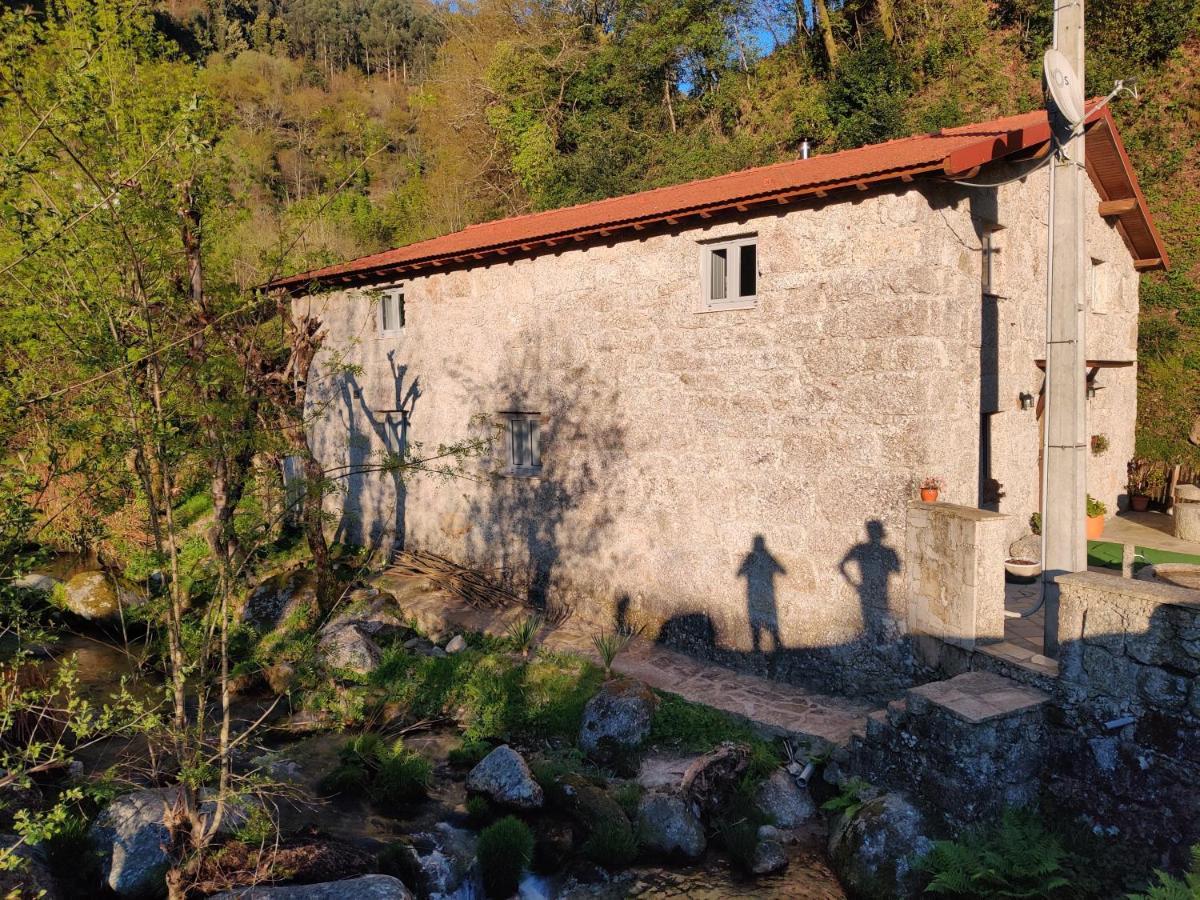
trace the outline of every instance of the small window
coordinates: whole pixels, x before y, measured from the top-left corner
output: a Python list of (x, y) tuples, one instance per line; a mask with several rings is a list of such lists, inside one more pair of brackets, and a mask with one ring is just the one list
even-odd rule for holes
[(713, 244), (706, 244), (701, 246), (702, 309), (745, 308), (755, 305), (757, 294), (757, 236), (749, 236), (744, 238)]
[(541, 420), (539, 414), (521, 413), (506, 414), (507, 425), (506, 442), (507, 468), (511, 474), (535, 474), (541, 470), (540, 424)]
[(402, 288), (394, 288), (380, 293), (379, 316), (380, 330), (382, 334), (396, 334), (401, 332), (405, 326), (406, 320), (406, 313), (404, 292)]
[(997, 239), (998, 226), (992, 225), (987, 225), (981, 235), (981, 289), (984, 294), (994, 295), (998, 293), (998, 268), (997, 263), (1000, 250)]

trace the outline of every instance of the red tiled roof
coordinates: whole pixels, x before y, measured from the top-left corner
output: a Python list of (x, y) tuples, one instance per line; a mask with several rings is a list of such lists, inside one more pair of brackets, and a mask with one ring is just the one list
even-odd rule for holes
[[(619, 197), (469, 226), (460, 231), (339, 264), (275, 280), (268, 286), (297, 290), (319, 283), (328, 286), (379, 280), (434, 268), (469, 265), (498, 256), (524, 253), (664, 224), (772, 203), (783, 204), (844, 190), (867, 190), (869, 186), (931, 174), (961, 177), (979, 166), (1019, 154), (1028, 156), (1045, 147), (1051, 135), (1045, 111), (1038, 111), (803, 159), (799, 159)], [(1139, 268), (1166, 267), (1167, 256), (1107, 107), (1088, 114), (1087, 147), (1088, 170), (1103, 200), (1135, 199), (1134, 208), (1119, 215), (1118, 225)]]

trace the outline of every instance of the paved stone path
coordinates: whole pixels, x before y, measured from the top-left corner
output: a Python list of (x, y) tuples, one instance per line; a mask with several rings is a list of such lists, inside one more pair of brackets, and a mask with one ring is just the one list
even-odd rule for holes
[(1161, 512), (1140, 512), (1127, 511), (1106, 520), (1105, 527), (1101, 540), (1123, 544), (1128, 543), (1136, 546), (1186, 554), (1200, 555), (1200, 543), (1187, 541), (1176, 538), (1173, 533), (1174, 518)]
[[(655, 644), (638, 637), (617, 660), (613, 669), (657, 688), (747, 719), (756, 726), (771, 733), (808, 741), (814, 751), (847, 744), (852, 733), (865, 727), (866, 718), (877, 706), (857, 700), (821, 694), (795, 685), (743, 674)], [(383, 573), (373, 581), (379, 588), (395, 595), (402, 610), (426, 633), (446, 634), (461, 630), (503, 635), (508, 624), (529, 614), (524, 608), (478, 609), (443, 591), (425, 579)], [(541, 645), (555, 651), (576, 654), (600, 663), (591, 640), (594, 630), (568, 619), (566, 623), (542, 629)]]

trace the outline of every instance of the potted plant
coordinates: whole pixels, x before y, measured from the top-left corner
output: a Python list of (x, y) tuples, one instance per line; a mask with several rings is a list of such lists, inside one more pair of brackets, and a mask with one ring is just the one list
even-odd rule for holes
[(922, 502), (932, 503), (937, 501), (941, 489), (944, 489), (944, 479), (938, 476), (927, 476), (920, 482), (920, 495)]
[(1107, 508), (1105, 504), (1088, 494), (1086, 510), (1087, 515), (1086, 536), (1088, 540), (1098, 540), (1102, 535), (1104, 528), (1104, 518), (1107, 512)]
[(1101, 455), (1109, 449), (1109, 440), (1105, 434), (1093, 434), (1090, 440), (1091, 451), (1093, 455)]
[(1151, 468), (1142, 479), (1141, 505), (1134, 504), (1133, 508), (1138, 511), (1144, 511), (1148, 506), (1151, 497), (1159, 495), (1166, 489), (1167, 479), (1166, 472), (1160, 468)]

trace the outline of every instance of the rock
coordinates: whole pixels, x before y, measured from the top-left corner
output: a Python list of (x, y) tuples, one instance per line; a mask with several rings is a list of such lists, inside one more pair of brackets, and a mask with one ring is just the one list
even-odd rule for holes
[(418, 636), (415, 636), (403, 642), (402, 647), (406, 650), (414, 650), (429, 643), (426, 639)]
[(19, 589), (49, 594), (53, 593), (61, 581), (49, 575), (41, 573), (28, 573), (15, 580), (12, 586)]
[(1013, 542), (1009, 547), (1009, 559), (1021, 559), (1040, 564), (1041, 556), (1041, 536), (1028, 534)]
[(347, 599), (347, 606), (322, 629), (322, 633), (331, 633), (349, 625), (355, 626), (363, 633), (373, 637), (378, 637), (402, 631), (407, 627), (392, 595), (381, 593), (374, 587), (351, 592)]
[(633, 679), (619, 678), (607, 681), (585, 706), (579, 737), (580, 748), (592, 759), (605, 764), (626, 759), (643, 744), (650, 732), (652, 717), (658, 703), (657, 697), (646, 685)]
[(447, 652), (442, 648), (435, 645), (429, 647), (429, 648), (425, 655), (436, 658), (444, 658), (448, 656)]
[(463, 635), (459, 634), (454, 636), (446, 645), (444, 649), (447, 654), (455, 654), (464, 651), (469, 647)]
[(295, 666), (288, 662), (280, 662), (264, 667), (263, 675), (271, 691), (277, 695), (283, 695), (289, 693), (297, 675)]
[(544, 801), (543, 791), (534, 779), (526, 762), (521, 755), (507, 745), (502, 745), (491, 752), (472, 769), (468, 775), (466, 785), (468, 791), (485, 795), (494, 802), (519, 809), (531, 809), (540, 808)]
[(15, 898), (33, 897), (42, 900), (58, 900), (62, 896), (55, 880), (38, 851), (24, 844), (18, 844), (19, 838), (11, 834), (0, 834), (0, 849), (16, 848), (11, 853), (19, 862), (15, 868), (0, 871), (0, 897)]
[(791, 776), (784, 769), (778, 769), (762, 783), (755, 797), (756, 805), (776, 826), (787, 829), (796, 828), (813, 818), (816, 812), (815, 806), (807, 792), (799, 787)]
[(868, 900), (915, 897), (921, 889), (923, 878), (913, 867), (917, 860), (932, 849), (933, 843), (926, 835), (925, 823), (920, 812), (901, 795), (893, 793), (868, 801), (851, 816), (843, 815), (834, 828), (829, 845), (829, 853), (832, 865), (850, 894)]
[[(120, 897), (148, 897), (161, 895), (165, 889), (163, 880), (169, 864), (168, 848), (170, 837), (166, 822), (167, 815), (179, 800), (178, 788), (138, 790), (121, 796), (100, 813), (90, 830), (89, 836), (101, 860), (103, 881)], [(246, 806), (230, 804), (222, 818), (219, 833), (228, 834), (245, 823), (248, 814)], [(199, 809), (206, 822), (216, 809), (214, 801), (204, 800)]]
[(750, 865), (750, 872), (758, 877), (779, 872), (787, 868), (789, 859), (783, 845), (777, 840), (770, 839), (759, 841), (754, 850)]
[(760, 825), (757, 831), (757, 837), (759, 841), (782, 841), (781, 831), (774, 826), (769, 824)]
[(697, 758), (686, 770), (681, 786), (682, 794), (699, 809), (704, 816), (718, 813), (737, 789), (742, 777), (749, 765), (750, 749), (747, 745), (731, 742), (724, 742), (713, 750)]
[(313, 573), (300, 567), (270, 576), (253, 589), (244, 603), (241, 617), (244, 622), (264, 631), (305, 629), (315, 624), (319, 610)]
[(66, 606), (72, 613), (91, 621), (115, 621), (120, 618), (122, 609), (136, 608), (146, 602), (146, 595), (129, 584), (111, 576), (106, 571), (82, 571), (65, 582), (63, 593)]
[(412, 834), (406, 850), (410, 857), (413, 870), (419, 873), (420, 883), (415, 885), (421, 895), (426, 897), (483, 896), (482, 885), (477, 859), (477, 836), (472, 831), (456, 828), (442, 821), (432, 831)]
[(638, 834), (641, 845), (649, 852), (670, 857), (682, 857), (692, 860), (698, 859), (705, 851), (707, 844), (704, 829), (691, 804), (678, 794), (651, 792), (643, 795), (639, 804), (638, 815)]
[(323, 634), (318, 645), (324, 656), (326, 664), (333, 669), (344, 670), (359, 675), (369, 674), (378, 667), (382, 653), (378, 645), (355, 625), (348, 625), (334, 631)]
[(621, 806), (608, 791), (579, 774), (569, 773), (558, 777), (550, 797), (551, 803), (565, 812), (580, 826), (583, 832), (590, 833), (605, 825), (611, 825), (617, 828), (631, 828), (628, 818)]
[(272, 887), (258, 886), (238, 889), (214, 895), (209, 900), (413, 900), (412, 894), (401, 881), (391, 876), (375, 874), (338, 881), (315, 884)]

